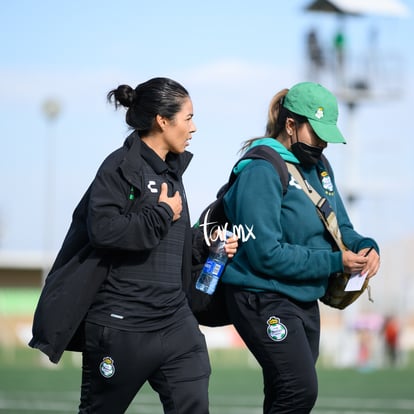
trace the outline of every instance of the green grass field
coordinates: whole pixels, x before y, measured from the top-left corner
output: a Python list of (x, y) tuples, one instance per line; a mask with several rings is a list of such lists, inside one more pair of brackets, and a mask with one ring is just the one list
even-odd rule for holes
[[(76, 413), (79, 399), (80, 370), (79, 363), (75, 361), (70, 353), (66, 353), (60, 365), (52, 368), (42, 360), (40, 352), (29, 349), (8, 350), (0, 349), (1, 372), (0, 377), (0, 413), (17, 414), (57, 414)], [(376, 414), (403, 414), (414, 413), (414, 364), (404, 368), (375, 370), (363, 372), (352, 369), (330, 369), (318, 366), (320, 387), (319, 398), (313, 414), (351, 414), (355, 413)], [(213, 371), (210, 386), (211, 414), (258, 414), (262, 412), (262, 382), (260, 370), (245, 350), (212, 350), (211, 357)], [(145, 387), (138, 395), (127, 414), (162, 414), (162, 409), (157, 396), (149, 387)]]

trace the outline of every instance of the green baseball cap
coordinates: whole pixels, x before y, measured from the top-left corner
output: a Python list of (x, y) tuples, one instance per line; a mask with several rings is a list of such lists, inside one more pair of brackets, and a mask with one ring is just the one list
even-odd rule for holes
[(290, 89), (284, 99), (283, 107), (296, 114), (303, 116), (307, 118), (314, 131), (318, 136), (322, 140), (329, 143), (347, 143), (337, 126), (338, 112), (338, 106), (336, 97), (322, 85), (311, 82), (303, 82), (295, 85)]

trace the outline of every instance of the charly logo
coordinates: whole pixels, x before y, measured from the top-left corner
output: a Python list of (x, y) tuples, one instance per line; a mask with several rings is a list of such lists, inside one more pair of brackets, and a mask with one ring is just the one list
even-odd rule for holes
[(152, 180), (151, 179), (148, 183), (147, 187), (150, 191), (152, 193), (158, 193), (158, 189), (155, 187), (154, 187), (156, 184), (156, 182)]
[(300, 185), (292, 175), (290, 178), (289, 185), (292, 186), (296, 187), (298, 189), (302, 189), (302, 187)]
[(279, 342), (283, 340), (287, 337), (288, 332), (287, 328), (284, 324), (280, 322), (280, 319), (274, 316), (271, 316), (267, 321), (267, 333), (270, 338), (274, 341)]
[(113, 359), (109, 357), (104, 357), (99, 367), (100, 372), (102, 376), (106, 378), (110, 378), (114, 375), (115, 371), (115, 367)]

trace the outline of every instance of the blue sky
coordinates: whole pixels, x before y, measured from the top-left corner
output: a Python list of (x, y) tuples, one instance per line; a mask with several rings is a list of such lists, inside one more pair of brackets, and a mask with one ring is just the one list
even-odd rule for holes
[[(192, 95), (197, 128), (189, 149), (195, 158), (184, 176), (193, 222), (226, 178), (243, 140), (263, 134), (269, 101), (276, 92), (299, 81), (317, 80), (336, 92), (337, 79), (331, 70), (325, 69), (317, 79), (309, 74), (304, 38), (311, 28), (315, 28), (326, 53), (332, 51), (333, 38), (340, 24), (336, 15), (304, 12), (309, 1), (210, 1), (197, 3), (183, 0), (150, 2), (128, 0), (110, 1), (98, 0), (64, 2), (19, 0), (3, 2), (0, 16), (1, 40), (0, 67), (0, 134), (1, 138), (0, 251), (30, 251), (59, 248), (70, 222), (72, 212), (105, 156), (120, 145), (128, 134), (122, 110), (116, 112), (105, 101), (107, 91), (124, 82), (134, 86), (154, 76), (168, 76), (182, 83)], [(383, 243), (413, 235), (411, 163), (414, 152), (411, 124), (414, 96), (413, 79), (414, 65), (411, 40), (414, 36), (414, 0), (404, 0), (404, 4), (411, 10), (411, 16), (405, 19), (377, 15), (347, 18), (343, 22), (349, 61), (358, 63), (351, 76), (352, 80), (369, 80), (373, 97), (360, 103), (353, 113), (341, 100), (339, 125), (348, 140), (348, 145), (332, 145), (325, 151), (335, 168), (337, 182), (345, 196), (351, 188), (360, 198), (349, 208), (357, 229)], [(48, 99), (58, 100), (62, 109), (54, 121), (47, 120), (41, 106)], [(377, 56), (380, 66), (370, 64), (369, 56)], [(377, 34), (375, 45), (369, 40), (374, 29)]]

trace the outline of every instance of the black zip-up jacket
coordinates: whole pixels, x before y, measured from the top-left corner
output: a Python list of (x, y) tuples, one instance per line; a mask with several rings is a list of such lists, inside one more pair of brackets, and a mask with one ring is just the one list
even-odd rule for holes
[[(132, 133), (126, 140), (123, 146), (108, 156), (99, 169), (97, 175), (75, 210), (71, 225), (44, 287), (35, 313), (33, 325), (33, 337), (29, 345), (46, 353), (52, 362), (58, 362), (64, 350), (82, 350), (82, 324), (86, 316), (89, 320), (133, 330), (152, 330), (190, 313), (183, 290), (187, 292), (191, 277), (191, 263), (203, 261), (207, 252), (200, 232), (191, 229), (181, 177), (192, 157), (191, 153), (169, 154), (165, 163), (142, 142), (137, 133)], [(173, 212), (166, 203), (158, 203), (161, 182), (168, 182), (170, 197), (178, 190), (183, 198), (183, 211), (180, 219), (173, 222)], [(109, 301), (102, 300), (109, 295)]]

